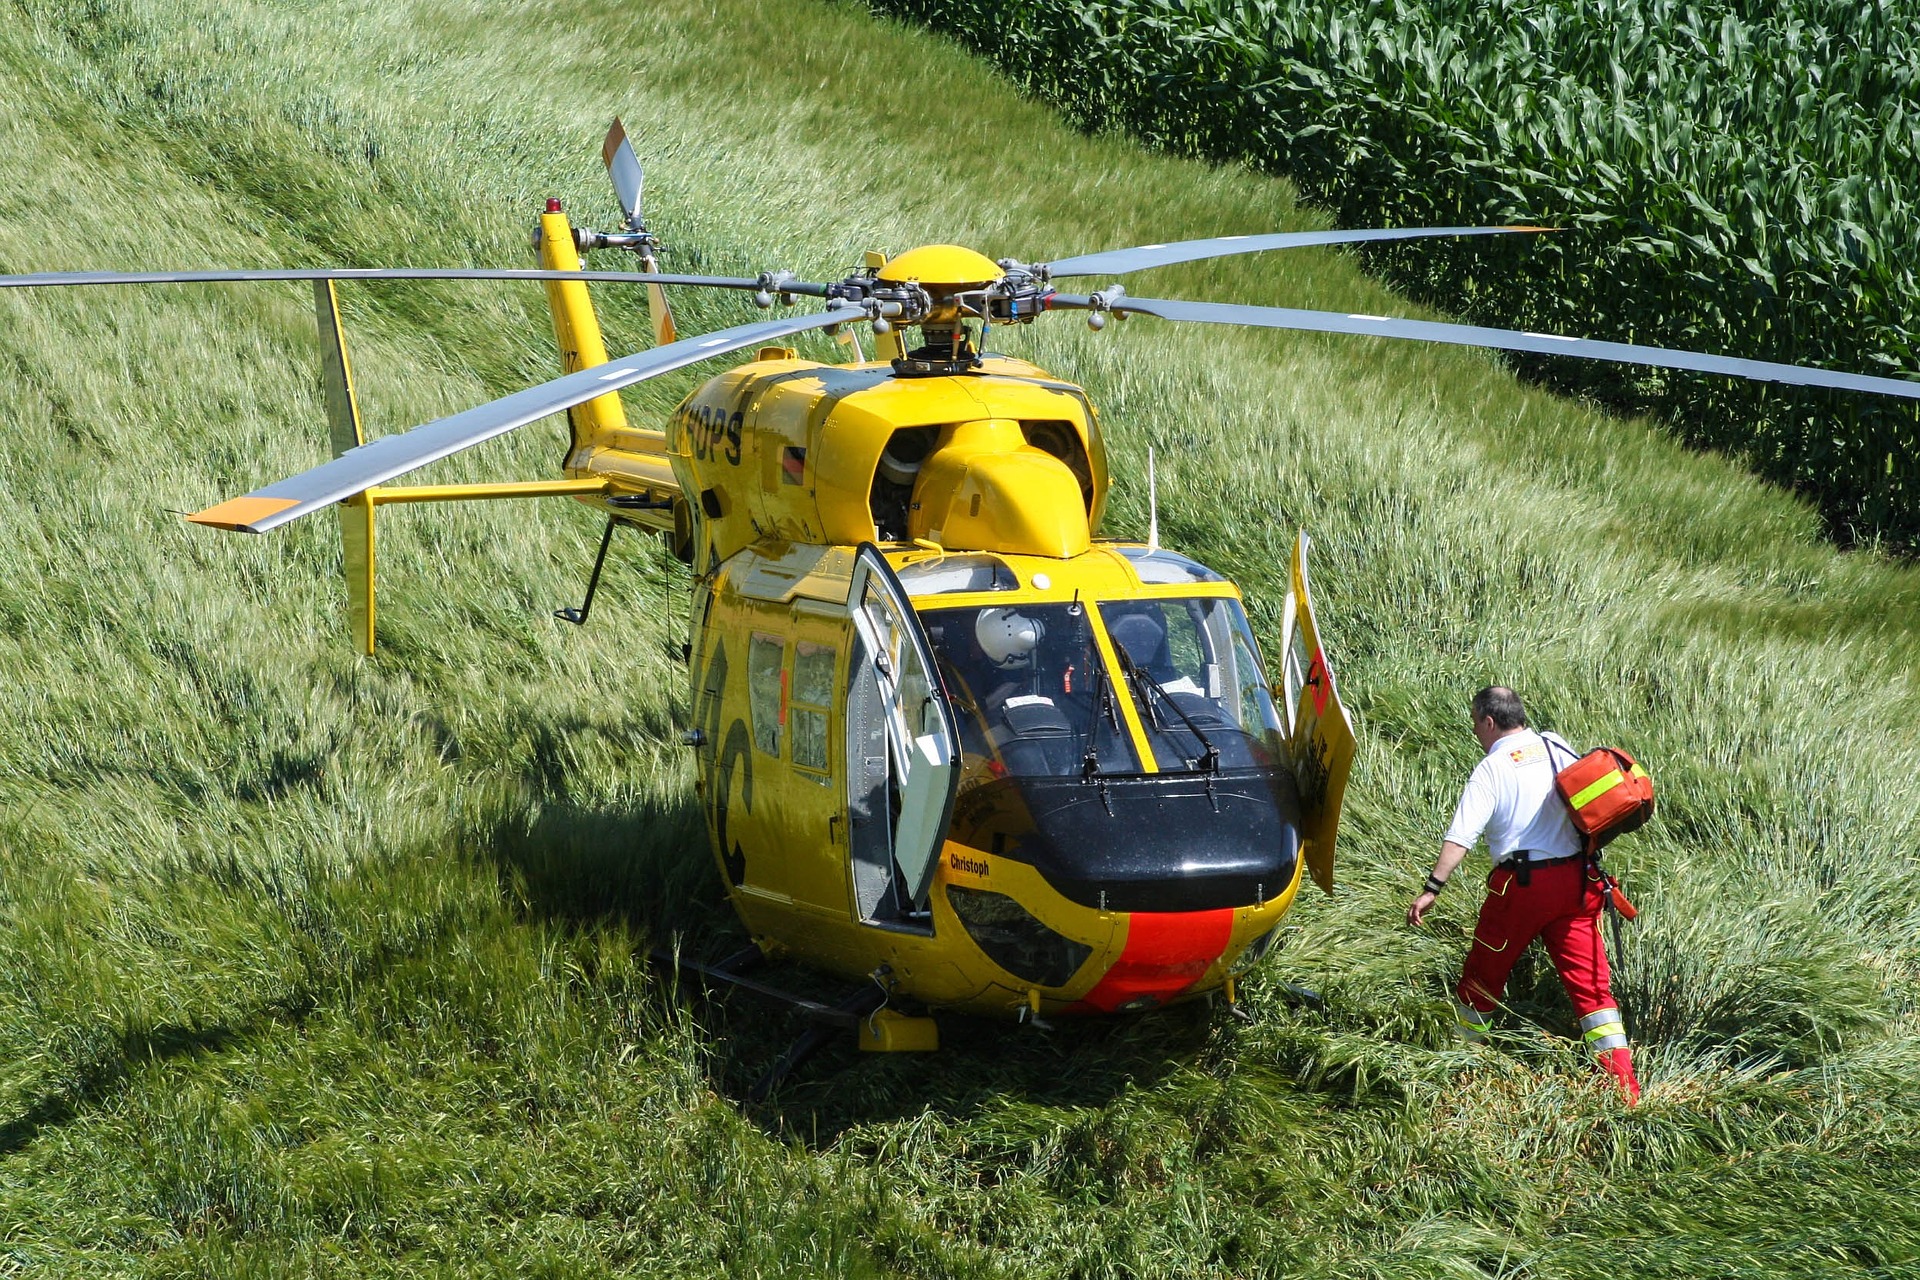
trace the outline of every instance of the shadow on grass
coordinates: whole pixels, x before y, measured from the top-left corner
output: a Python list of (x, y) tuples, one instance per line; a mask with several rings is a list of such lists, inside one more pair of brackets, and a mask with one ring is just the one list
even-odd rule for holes
[(25, 1148), (45, 1129), (70, 1122), (88, 1107), (112, 1097), (144, 1066), (216, 1054), (240, 1048), (277, 1026), (301, 1025), (321, 1011), (340, 991), (377, 982), (384, 973), (448, 931), (451, 921), (441, 919), (409, 941), (389, 938), (346, 965), (336, 965), (330, 959), (314, 961), (286, 991), (223, 1020), (193, 1027), (169, 1024), (114, 1029), (98, 1026), (69, 1028), (49, 1046), (48, 1055), (56, 1064), (38, 1095), (0, 1124), (0, 1157)]
[(525, 915), (569, 927), (590, 928), (605, 922), (626, 926), (658, 944), (678, 933), (710, 933), (732, 922), (695, 798), (689, 793), (662, 797), (634, 796), (612, 803), (584, 803), (564, 797), (542, 801), (499, 815), (490, 829), (474, 833), (470, 844), (493, 862), (510, 901)]
[(81, 1108), (112, 1095), (137, 1065), (220, 1051), (246, 1036), (268, 1015), (261, 1015), (240, 1026), (220, 1025), (197, 1028), (164, 1025), (99, 1036), (89, 1044), (70, 1046), (71, 1055), (59, 1071), (60, 1079), (0, 1126), (0, 1157), (24, 1149), (46, 1128), (61, 1125), (77, 1117)]
[[(941, 1049), (935, 1053), (861, 1053), (849, 1039), (835, 1043), (763, 1103), (753, 1106), (742, 1101), (758, 1076), (730, 1071), (719, 1085), (770, 1135), (818, 1149), (832, 1145), (850, 1130), (930, 1113), (948, 1121), (964, 1120), (1013, 1100), (1048, 1108), (1097, 1110), (1132, 1088), (1150, 1088), (1172, 1072), (1200, 1058), (1213, 1043), (1224, 1012), (1203, 1001), (1141, 1015), (1053, 1020), (1050, 1028), (958, 1015), (939, 1014)], [(771, 1061), (784, 1046), (765, 1024), (754, 1028), (761, 1042), (751, 1062)]]
[[(837, 1035), (762, 1104), (748, 1101), (755, 1084), (810, 1025), (774, 998), (707, 984), (660, 964), (659, 983), (692, 1016), (712, 1050), (713, 1085), (770, 1133), (792, 1141), (829, 1143), (850, 1127), (932, 1111), (958, 1118), (1010, 1094), (1048, 1105), (1098, 1106), (1130, 1086), (1151, 1082), (1199, 1052), (1220, 1013), (1204, 1004), (1177, 1007), (1138, 1018), (1058, 1019), (1050, 1029), (955, 1015), (940, 1016), (942, 1049), (938, 1053), (876, 1054), (858, 1052), (852, 1034)], [(697, 803), (691, 794), (589, 806), (561, 798), (506, 815), (473, 843), (495, 862), (505, 892), (529, 915), (571, 928), (626, 927), (654, 947), (711, 963), (749, 946), (748, 936), (728, 907)], [(857, 991), (855, 985), (796, 964), (777, 963), (755, 970), (755, 978), (804, 998), (832, 1004)]]

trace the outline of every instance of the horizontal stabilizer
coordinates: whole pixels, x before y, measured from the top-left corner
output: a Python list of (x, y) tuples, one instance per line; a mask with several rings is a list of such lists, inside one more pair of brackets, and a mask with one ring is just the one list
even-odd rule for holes
[(248, 532), (263, 532), (532, 421), (689, 364), (795, 334), (860, 319), (865, 312), (847, 305), (828, 311), (748, 324), (684, 340), (588, 368), (456, 414), (347, 451), (330, 462), (188, 517), (194, 522)]

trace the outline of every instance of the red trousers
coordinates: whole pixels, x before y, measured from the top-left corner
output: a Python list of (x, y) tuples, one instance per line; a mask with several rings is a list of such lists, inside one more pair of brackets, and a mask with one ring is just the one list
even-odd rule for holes
[(1638, 1100), (1639, 1088), (1623, 1026), (1610, 989), (1610, 972), (1598, 921), (1606, 899), (1600, 875), (1581, 859), (1531, 868), (1529, 885), (1520, 885), (1513, 870), (1499, 867), (1491, 876), (1457, 993), (1463, 1025), (1471, 1033), (1496, 1006), (1518, 957), (1537, 936), (1544, 942), (1599, 1065), (1613, 1075), (1628, 1100)]

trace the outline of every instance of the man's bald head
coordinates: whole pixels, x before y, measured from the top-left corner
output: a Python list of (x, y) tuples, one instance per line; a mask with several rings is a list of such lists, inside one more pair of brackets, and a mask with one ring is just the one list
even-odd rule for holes
[(1527, 719), (1521, 699), (1512, 689), (1504, 686), (1487, 686), (1476, 693), (1471, 705), (1472, 719), (1476, 727), (1483, 718), (1491, 718), (1497, 728), (1504, 732), (1527, 725)]

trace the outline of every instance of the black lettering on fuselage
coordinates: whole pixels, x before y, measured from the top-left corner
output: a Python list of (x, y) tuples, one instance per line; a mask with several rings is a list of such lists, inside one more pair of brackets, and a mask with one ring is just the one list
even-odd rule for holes
[(733, 779), (736, 767), (740, 770), (743, 809), (750, 815), (753, 803), (753, 782), (750, 735), (744, 720), (736, 718), (721, 739), (720, 725), (729, 666), (724, 641), (718, 637), (703, 680), (702, 704), (697, 714), (710, 750), (715, 752), (709, 791), (710, 818), (730, 883), (737, 886), (744, 881), (745, 855), (737, 840), (730, 840), (728, 831)]
[(989, 874), (989, 865), (985, 860), (962, 856), (957, 853), (949, 853), (949, 865), (954, 870), (985, 877)]
[(741, 463), (744, 422), (744, 413), (736, 410), (730, 414), (722, 407), (706, 404), (696, 404), (684, 410), (680, 416), (680, 425), (695, 461), (709, 461), (718, 457), (735, 466)]
[(729, 807), (728, 803), (736, 762), (740, 766), (742, 803), (745, 812), (751, 815), (753, 802), (753, 775), (749, 733), (745, 720), (736, 718), (728, 728), (717, 766), (716, 793), (721, 799), (716, 812), (716, 829), (730, 883), (737, 886), (745, 879), (745, 855), (737, 839), (729, 841), (727, 831)]

